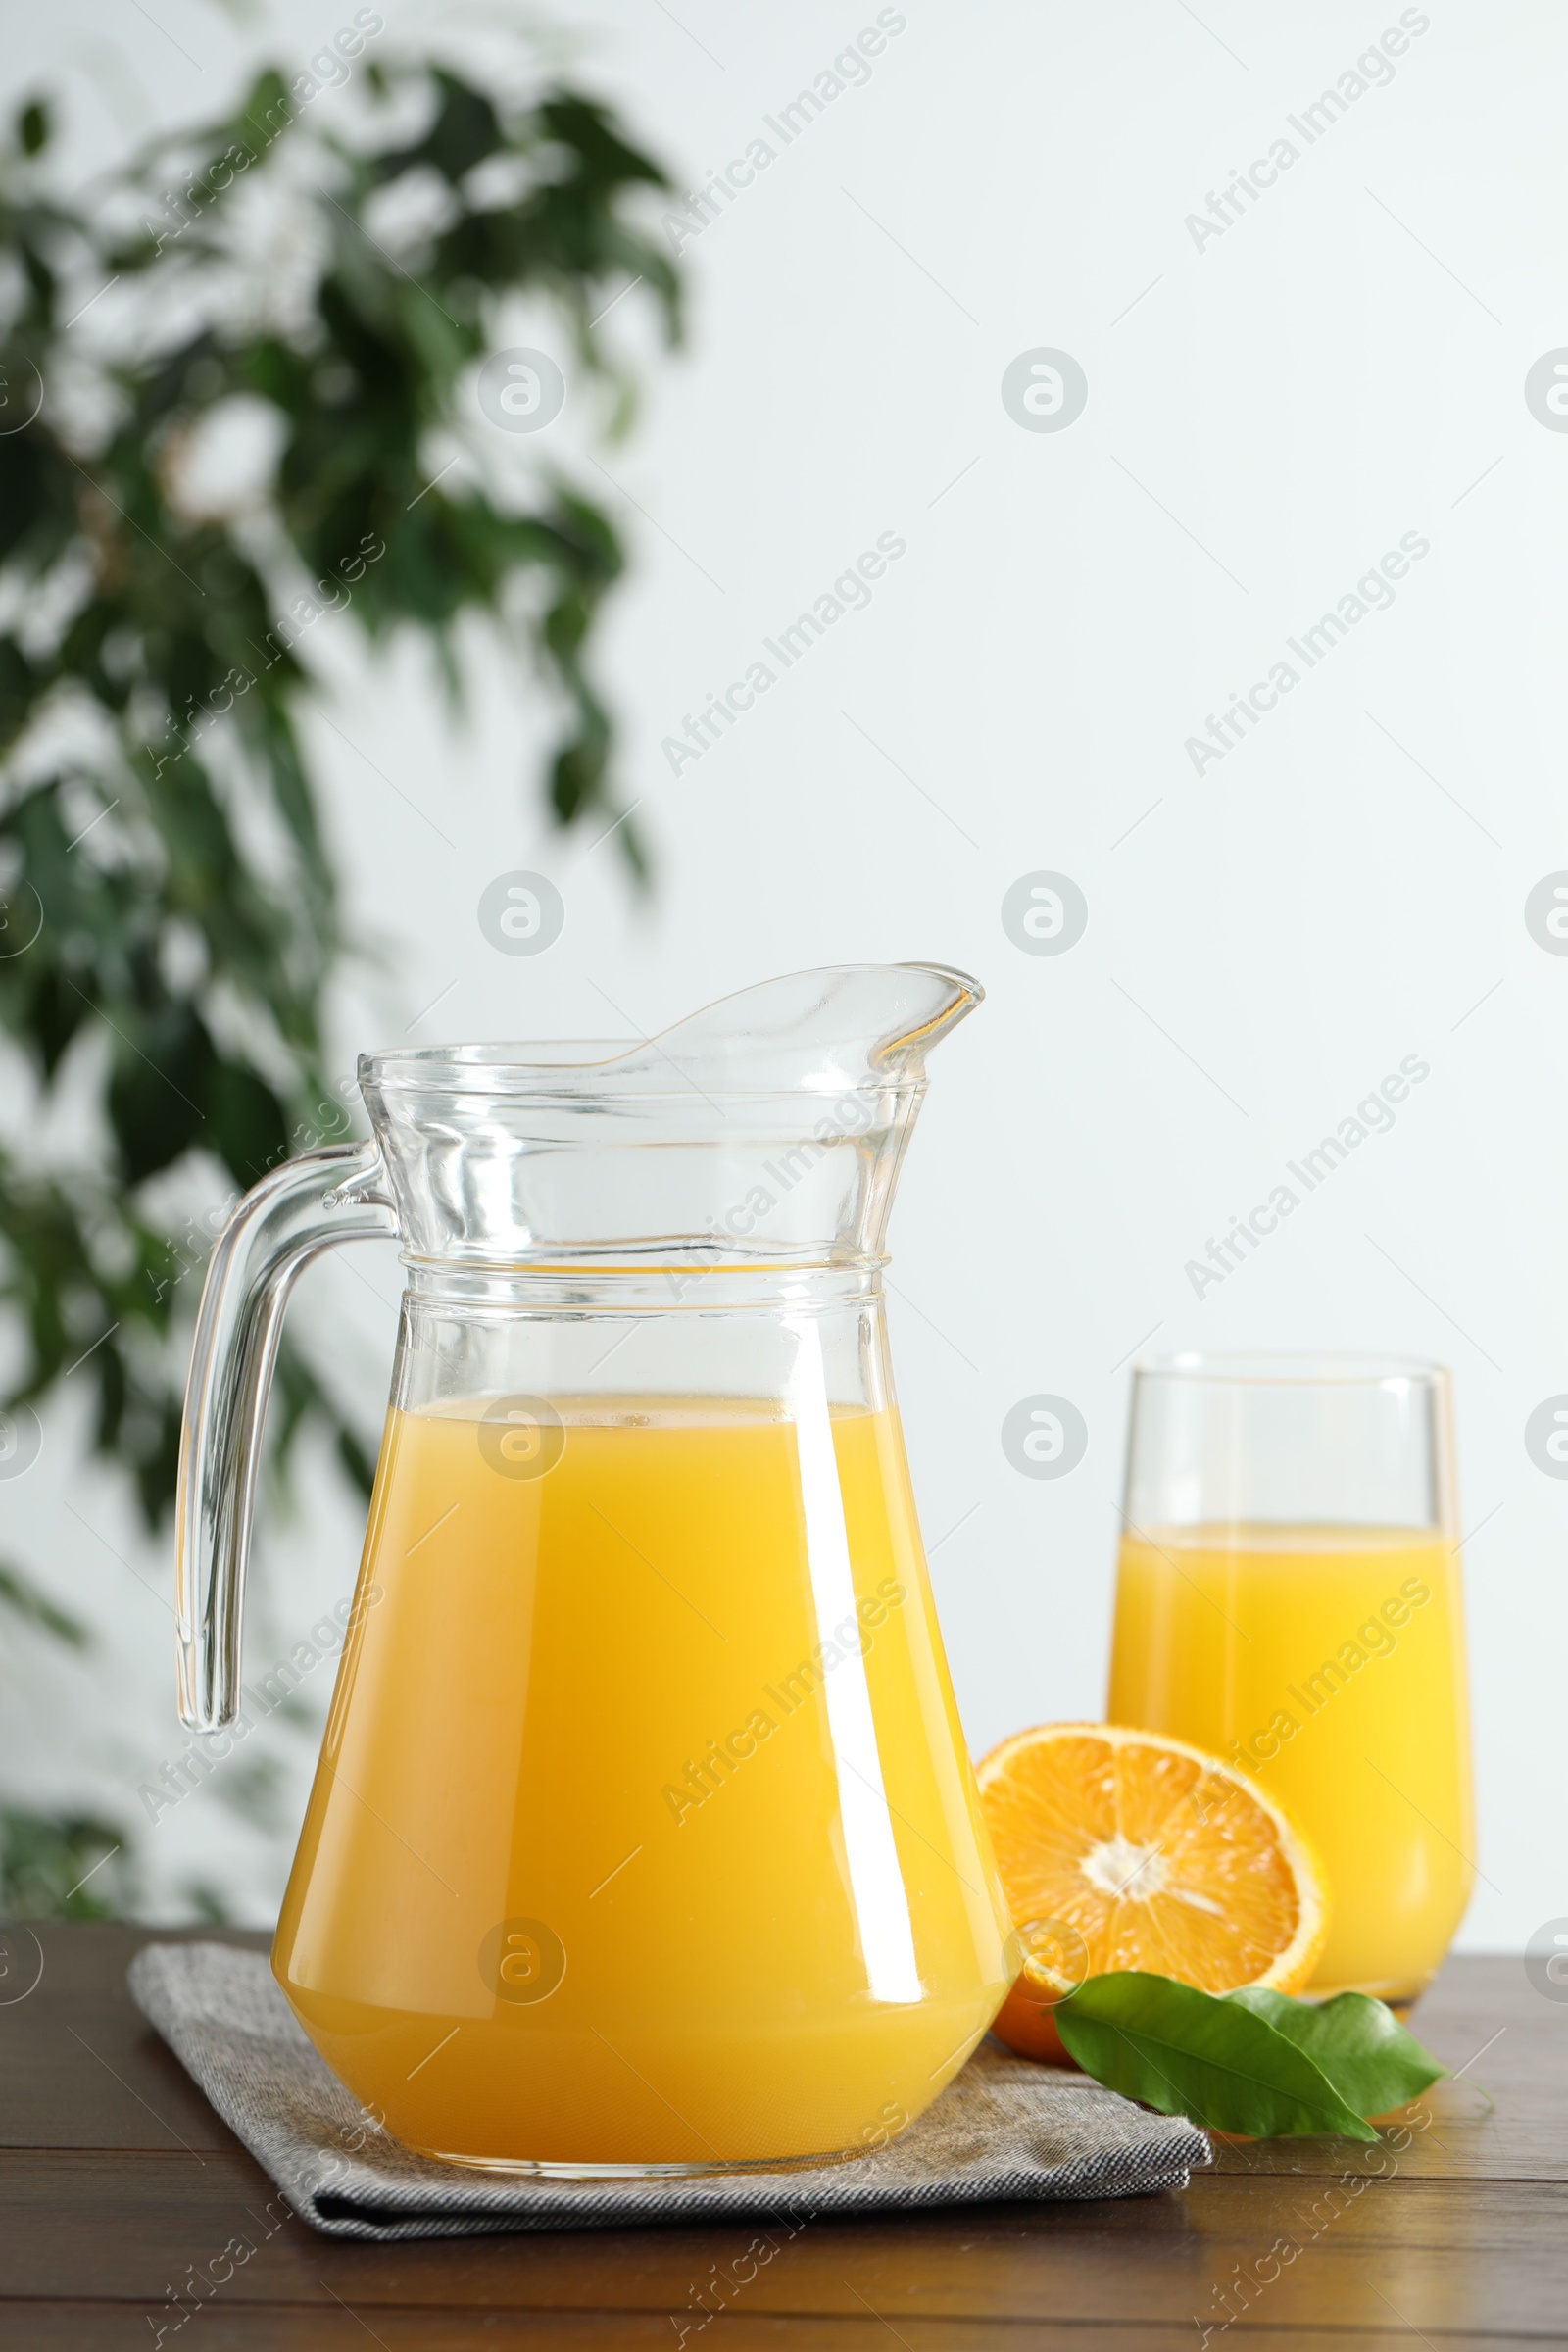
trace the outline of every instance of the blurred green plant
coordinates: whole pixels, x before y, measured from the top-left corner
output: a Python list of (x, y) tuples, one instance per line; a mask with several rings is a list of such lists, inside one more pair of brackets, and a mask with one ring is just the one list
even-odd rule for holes
[(121, 1828), (88, 1814), (43, 1815), (23, 1809), (0, 1808), (0, 1885), (7, 1913), (22, 1917), (112, 1918), (121, 1915), (136, 1894), (135, 1871)]
[[(634, 191), (669, 184), (601, 104), (559, 85), (514, 104), (430, 59), (365, 56), (381, 20), (361, 9), (331, 80), (359, 79), (351, 137), (311, 75), (261, 74), (232, 118), (161, 138), (74, 199), (53, 184), (48, 108), (29, 102), (0, 159), (0, 1016), (38, 1083), (28, 1144), (0, 1149), (0, 1323), (7, 1362), (0, 1436), (73, 1378), (92, 1396), (91, 1447), (128, 1473), (149, 1528), (173, 1499), (187, 1331), (217, 1217), (172, 1233), (171, 1200), (247, 1187), (281, 1157), (350, 1124), (320, 1069), (323, 989), (345, 947), (332, 863), (297, 721), (315, 684), (304, 633), (330, 609), (383, 647), (401, 631), (433, 648), (455, 703), (465, 691), (455, 632), (472, 614), (530, 655), (562, 726), (546, 788), (558, 823), (614, 817), (611, 723), (588, 663), (594, 624), (624, 559), (607, 514), (562, 476), (537, 474), (521, 500), (490, 491), (471, 381), (508, 295), (524, 288), (554, 302), (618, 430), (632, 398), (594, 322), (617, 293), (639, 283), (676, 340), (679, 291), (667, 255), (636, 224)], [(0, 1901), (48, 1909), (114, 1825), (13, 1814), (0, 1821)], [(352, 1417), (303, 1351), (286, 1344), (273, 1438), (280, 1455), (307, 1426), (329, 1432), (346, 1472), (367, 1489), (372, 1466)], [(271, 435), (271, 468), (229, 508), (192, 488), (202, 448), (239, 419)], [(0, 1614), (74, 1641), (81, 1632), (13, 1563), (0, 1570)], [(617, 836), (639, 872), (638, 841), (628, 821)]]

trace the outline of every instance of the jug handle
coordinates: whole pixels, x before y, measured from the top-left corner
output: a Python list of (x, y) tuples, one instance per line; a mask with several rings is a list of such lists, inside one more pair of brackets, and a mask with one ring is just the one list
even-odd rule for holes
[(242, 1605), (266, 1412), (288, 1295), (305, 1264), (339, 1240), (398, 1237), (378, 1146), (372, 1142), (323, 1148), (290, 1160), (269, 1173), (242, 1199), (214, 1249), (204, 1286), (184, 1400), (176, 1510), (176, 1648), (180, 1717), (192, 1731), (215, 1731), (234, 1721), (239, 1697)]

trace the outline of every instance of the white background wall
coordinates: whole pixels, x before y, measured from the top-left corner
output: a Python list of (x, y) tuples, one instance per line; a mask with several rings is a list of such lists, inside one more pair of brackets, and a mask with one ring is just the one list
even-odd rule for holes
[[(531, 680), (489, 659), (476, 725), (450, 735), (416, 652), (367, 665), (343, 622), (316, 632), (331, 722), (310, 726), (355, 919), (384, 954), (341, 992), (336, 1063), (404, 1036), (492, 1038), (653, 1028), (748, 980), (820, 961), (936, 956), (975, 971), (990, 1003), (941, 1054), (894, 1226), (898, 1373), (929, 1541), (963, 1520), (934, 1567), (961, 1703), (976, 1750), (1022, 1722), (1102, 1708), (1128, 1360), (1138, 1347), (1353, 1347), (1441, 1356), (1455, 1370), (1486, 1873), (1463, 1940), (1511, 1947), (1568, 1905), (1562, 1847), (1565, 1487), (1526, 1457), (1525, 1417), (1568, 1383), (1562, 1197), (1567, 965), (1526, 934), (1525, 895), (1568, 859), (1568, 791), (1557, 712), (1568, 606), (1568, 442), (1526, 409), (1526, 369), (1568, 338), (1562, 273), (1568, 19), (1537, 0), (1436, 0), (1397, 67), (1310, 148), (1285, 125), (1400, 19), (1397, 6), (1132, 0), (1115, 9), (906, 1), (906, 29), (688, 251), (693, 334), (685, 357), (654, 358), (632, 295), (614, 316), (654, 371), (636, 435), (607, 451), (580, 391), (539, 443), (464, 428), (487, 467), (574, 462), (621, 515), (637, 562), (599, 653), (624, 726), (623, 777), (659, 868), (653, 902), (636, 902), (614, 851), (554, 842), (533, 798), (544, 726)], [(16, 1540), (104, 1629), (95, 1662), (14, 1651), (0, 1704), (3, 1786), (134, 1812), (134, 1786), (174, 1750), (166, 1545), (141, 1542), (112, 1479), (76, 1470), (69, 1414), (4, 1503)], [(729, 160), (877, 14), (869, 0), (808, 0), (766, 13), (733, 0), (604, 0), (576, 21), (577, 66), (688, 178)], [(302, 60), (352, 11), (286, 6), (240, 32), (201, 0), (157, 0), (153, 18), (99, 0), (60, 0), (10, 26), (7, 81), (60, 90), (83, 171), (148, 124), (219, 109), (254, 57)], [(660, 741), (884, 530), (908, 554), (717, 749), (672, 777)], [(1198, 1299), (1183, 1266), (1408, 1054), (1431, 1078), (1242, 1269)], [(1196, 776), (1185, 742), (1408, 532), (1431, 552), (1239, 748)], [(252, 1657), (275, 1657), (353, 1580), (354, 1515), (318, 1477), (294, 1522), (271, 1520)], [(146, 1836), (155, 1908), (201, 1876), (258, 1919), (274, 1903), (290, 1837), (262, 1840), (206, 1791)], [(396, 1263), (373, 1248), (310, 1276), (298, 1306), (375, 1426), (390, 1349)], [(564, 935), (537, 960), (496, 955), (474, 919), (483, 884), (519, 865), (552, 874), (568, 908)], [(1091, 1430), (1083, 1465), (1057, 1484), (1018, 1477), (1000, 1449), (1003, 1415), (1038, 1390), (1075, 1399)], [(1026, 956), (1003, 933), (1003, 893), (1035, 868), (1065, 870), (1088, 896), (1088, 934), (1062, 957)], [(1066, 349), (1088, 373), (1087, 411), (1064, 432), (1022, 431), (999, 394), (1007, 363), (1040, 345)], [(1282, 134), (1305, 151), (1251, 212), (1199, 250), (1184, 219)], [(298, 1818), (311, 1739), (280, 1740), (279, 1824)], [(442, 23), (441, 11), (386, 2), (385, 46)], [(507, 326), (569, 358), (561, 330), (537, 311)]]

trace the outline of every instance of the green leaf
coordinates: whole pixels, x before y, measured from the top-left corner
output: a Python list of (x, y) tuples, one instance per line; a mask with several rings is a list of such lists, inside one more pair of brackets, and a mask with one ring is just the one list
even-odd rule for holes
[(209, 1073), (207, 1091), (209, 1129), (205, 1139), (219, 1152), (239, 1186), (246, 1190), (288, 1155), (288, 1130), (283, 1110), (273, 1090), (253, 1072), (236, 1063), (219, 1059)]
[(1446, 2072), (1381, 2001), (1356, 1992), (1346, 1992), (1323, 2004), (1298, 2001), (1272, 1990), (1249, 1986), (1225, 1997), (1262, 2018), (1308, 2054), (1344, 2099), (1364, 2118), (1386, 2114), (1408, 2103)]
[(1218, 2131), (1252, 2136), (1340, 2134), (1367, 2141), (1377, 2137), (1304, 2050), (1247, 2006), (1143, 1971), (1090, 1977), (1053, 2012), (1064, 2046), (1087, 2072), (1123, 2094), (1169, 2114), (1181, 2114)]
[(55, 1604), (32, 1581), (20, 1571), (0, 1564), (0, 1602), (17, 1616), (47, 1631), (63, 1642), (79, 1648), (87, 1645), (91, 1638), (86, 1627), (77, 1619)]
[(373, 1490), (376, 1464), (353, 1430), (345, 1424), (340, 1424), (337, 1431), (336, 1447), (339, 1460), (346, 1474), (368, 1502)]
[(120, 1027), (108, 1092), (108, 1110), (128, 1183), (136, 1184), (172, 1163), (197, 1141), (206, 1122), (202, 1102), (215, 1054), (206, 1027), (188, 1004), (167, 1004), (138, 1022), (139, 1037)]

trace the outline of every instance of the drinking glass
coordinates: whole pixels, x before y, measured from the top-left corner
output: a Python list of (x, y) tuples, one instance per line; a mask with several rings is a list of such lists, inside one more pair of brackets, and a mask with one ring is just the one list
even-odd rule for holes
[(1326, 1873), (1331, 1911), (1328, 1940), (1307, 1992), (1321, 1998), (1352, 1987), (1403, 2006), (1431, 1980), (1465, 1910), (1474, 1872), (1469, 1738), (1447, 1373), (1435, 1364), (1346, 1356), (1188, 1354), (1144, 1364), (1134, 1371), (1108, 1718), (1184, 1739), (1255, 1776), (1314, 1845)]

